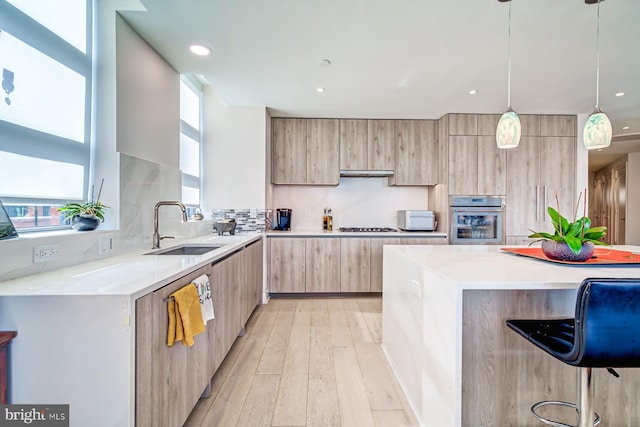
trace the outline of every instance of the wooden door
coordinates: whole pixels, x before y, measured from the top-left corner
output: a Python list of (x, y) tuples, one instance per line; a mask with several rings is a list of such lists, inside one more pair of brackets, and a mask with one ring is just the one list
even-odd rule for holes
[(307, 124), (306, 183), (318, 185), (339, 185), (340, 149), (339, 126), (339, 120), (335, 119), (308, 119)]
[(370, 238), (340, 238), (340, 292), (371, 292), (371, 271)]
[(340, 292), (340, 238), (305, 238), (305, 265), (306, 293), (323, 292)]
[(366, 170), (368, 166), (367, 158), (368, 154), (368, 135), (367, 120), (340, 120), (340, 170)]
[(368, 150), (368, 170), (394, 170), (396, 157), (395, 136), (394, 121), (390, 120), (367, 120), (368, 132), (367, 131), (368, 145), (367, 143)]
[(532, 233), (528, 229), (537, 230), (542, 212), (541, 193), (539, 184), (540, 146), (540, 137), (522, 137), (518, 147), (507, 150), (507, 176), (509, 176), (506, 187), (506, 209), (505, 216), (507, 236), (527, 236)]
[(272, 121), (272, 184), (305, 184), (307, 181), (307, 121), (303, 119), (274, 118)]
[(476, 136), (449, 136), (449, 195), (473, 195), (478, 194), (478, 141)]
[(305, 293), (305, 238), (269, 238), (270, 262), (269, 291), (272, 293)]
[(478, 149), (477, 168), (477, 194), (482, 195), (506, 195), (506, 166), (507, 150), (497, 148), (495, 136), (479, 136), (477, 145)]

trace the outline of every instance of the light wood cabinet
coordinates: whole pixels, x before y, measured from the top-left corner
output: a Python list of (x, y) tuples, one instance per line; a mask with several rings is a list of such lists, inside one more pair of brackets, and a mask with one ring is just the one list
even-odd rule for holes
[(272, 123), (272, 184), (281, 184), (337, 185), (339, 181), (339, 121), (335, 119), (307, 119), (273, 118)]
[(307, 180), (307, 123), (305, 119), (286, 119), (274, 118), (272, 121), (272, 183), (277, 184), (306, 184)]
[(495, 136), (478, 136), (477, 181), (477, 194), (484, 195), (506, 195), (506, 161), (507, 155), (505, 150), (498, 148), (496, 143)]
[(558, 195), (560, 211), (564, 216), (572, 217), (576, 202), (575, 179), (575, 137), (522, 137), (519, 146), (513, 149), (507, 150), (507, 169), (512, 178), (506, 184), (506, 237), (525, 236), (531, 234), (530, 230), (553, 232), (553, 226), (547, 213), (548, 205), (558, 209), (555, 197)]
[[(263, 245), (261, 240), (211, 265), (201, 268), (141, 298), (136, 301), (136, 426), (170, 426), (183, 425), (215, 372), (219, 367), (261, 298), (263, 258)], [(207, 322), (205, 332), (194, 336), (194, 346), (188, 347), (179, 342), (167, 347), (168, 318), (166, 301), (172, 293), (185, 286), (204, 273), (209, 277), (215, 318)]]
[(449, 135), (461, 135), (473, 136), (478, 135), (478, 115), (474, 114), (449, 114)]
[(328, 292), (340, 292), (340, 238), (325, 238), (305, 238), (305, 289), (307, 293)]
[(383, 292), (383, 245), (402, 245), (402, 238), (390, 238), (378, 237), (370, 239), (370, 264), (371, 270), (370, 274), (371, 276), (370, 281), (371, 283), (370, 288), (371, 292)]
[(305, 259), (305, 238), (269, 238), (270, 260), (270, 271), (269, 280), (271, 293), (302, 293), (306, 291), (305, 280), (306, 273), (305, 268), (306, 264)]
[(434, 185), (438, 183), (438, 160), (437, 121), (429, 120), (399, 120), (395, 122), (396, 140), (396, 155), (395, 174), (389, 178), (390, 185)]
[(367, 238), (342, 238), (340, 241), (341, 248), (340, 257), (340, 274), (341, 292), (371, 292), (371, 254), (370, 243), (371, 239)]
[(494, 136), (449, 136), (449, 195), (504, 195), (506, 191), (506, 151), (497, 148)]
[(394, 121), (390, 120), (340, 120), (340, 170), (393, 170), (395, 166)]

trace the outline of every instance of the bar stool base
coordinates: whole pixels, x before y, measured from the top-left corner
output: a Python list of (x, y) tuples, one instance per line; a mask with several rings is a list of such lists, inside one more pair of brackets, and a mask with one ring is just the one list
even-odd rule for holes
[[(536, 410), (544, 406), (551, 405), (555, 405), (569, 407), (575, 409), (578, 414), (579, 412), (577, 407), (574, 403), (559, 401), (542, 401), (535, 404), (531, 407), (531, 411), (534, 415), (538, 419), (545, 424), (550, 425), (556, 427), (576, 427), (545, 418), (538, 414)], [(600, 423), (601, 419), (597, 413), (593, 413), (595, 417), (593, 426), (596, 426)]]

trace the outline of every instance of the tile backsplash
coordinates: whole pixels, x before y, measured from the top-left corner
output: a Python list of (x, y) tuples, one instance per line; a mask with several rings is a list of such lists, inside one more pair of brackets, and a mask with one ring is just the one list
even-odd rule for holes
[(236, 219), (236, 233), (260, 233), (265, 232), (267, 212), (265, 209), (212, 209), (212, 218), (214, 222), (218, 219), (222, 218), (227, 219)]

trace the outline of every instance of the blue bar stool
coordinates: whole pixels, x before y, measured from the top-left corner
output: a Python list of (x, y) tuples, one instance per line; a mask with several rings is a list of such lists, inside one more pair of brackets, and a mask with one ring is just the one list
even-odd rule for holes
[(607, 368), (615, 377), (619, 376), (612, 368), (640, 367), (640, 279), (588, 278), (581, 283), (576, 300), (575, 319), (534, 320), (507, 320), (506, 325), (536, 346), (564, 363), (574, 366), (580, 367), (580, 376), (579, 407), (572, 403), (553, 401), (545, 401), (534, 404), (531, 409), (534, 415), (545, 424), (562, 427), (573, 427), (566, 424), (544, 418), (536, 412), (538, 408), (547, 405), (561, 405), (575, 408), (579, 415), (579, 427), (595, 426), (600, 422), (600, 418), (594, 411), (593, 405), (594, 387), (591, 368)]

